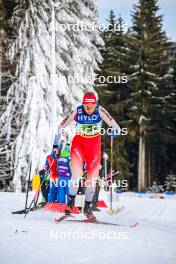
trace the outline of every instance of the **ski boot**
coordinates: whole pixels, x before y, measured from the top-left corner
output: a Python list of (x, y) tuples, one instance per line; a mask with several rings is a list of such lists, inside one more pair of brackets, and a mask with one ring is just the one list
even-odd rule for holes
[(92, 211), (100, 212), (101, 210), (100, 209), (96, 207), (92, 207)]
[(74, 206), (75, 202), (75, 196), (73, 196), (69, 195), (67, 206), (65, 210), (65, 215), (71, 215), (73, 206)]
[(96, 217), (95, 216), (92, 212), (91, 202), (89, 202), (85, 201), (84, 209), (83, 210), (83, 214), (87, 217), (88, 221), (96, 221)]

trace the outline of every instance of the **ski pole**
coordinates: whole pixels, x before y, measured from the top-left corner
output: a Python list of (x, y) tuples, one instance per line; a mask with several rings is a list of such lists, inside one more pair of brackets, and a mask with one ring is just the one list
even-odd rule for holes
[(109, 214), (112, 215), (112, 214), (120, 212), (124, 207), (116, 209), (113, 209), (113, 190), (112, 186), (113, 182), (113, 176), (114, 176), (118, 173), (120, 172), (118, 171), (115, 173), (114, 174), (113, 167), (113, 136), (111, 136), (111, 159), (110, 164), (111, 162), (110, 169), (110, 175), (109, 177), (111, 182), (110, 189), (110, 205)]
[(27, 208), (28, 197), (30, 182), (30, 177), (31, 171), (32, 163), (31, 161), (30, 168), (28, 178), (28, 182), (26, 195), (25, 208), (25, 212)]
[(111, 169), (110, 176), (111, 181), (110, 190), (110, 214), (113, 213), (113, 208), (112, 207), (113, 203), (113, 199), (112, 186), (112, 181), (113, 175), (112, 177), (113, 171), (113, 136), (111, 136), (111, 160), (110, 171)]
[(38, 200), (39, 198), (40, 192), (38, 192), (38, 194), (34, 202), (34, 207), (37, 207)]
[(43, 184), (45, 180), (46, 174), (46, 172), (44, 178), (42, 181), (37, 191), (34, 196), (28, 209), (26, 212), (26, 215), (25, 213), (24, 218), (26, 217), (30, 210), (33, 203), (38, 195)]

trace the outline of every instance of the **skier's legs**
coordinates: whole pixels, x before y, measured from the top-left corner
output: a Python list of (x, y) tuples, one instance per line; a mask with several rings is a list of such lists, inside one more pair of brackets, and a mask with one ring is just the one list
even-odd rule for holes
[(96, 218), (92, 212), (92, 208), (91, 206), (93, 198), (95, 192), (96, 184), (96, 180), (99, 176), (100, 163), (101, 159), (101, 139), (98, 135), (97, 137), (93, 138), (93, 141), (91, 138), (91, 142), (90, 147), (88, 152), (87, 150), (85, 157), (87, 173), (86, 189), (85, 196), (85, 200), (84, 211), (83, 209), (84, 214), (88, 219), (89, 220), (94, 221)]
[(84, 161), (83, 152), (81, 148), (80, 140), (80, 136), (76, 135), (73, 140), (72, 142), (71, 153), (71, 166), (72, 174), (70, 182), (69, 195), (74, 196), (76, 196), (78, 190), (79, 184), (79, 180), (83, 172), (83, 163)]
[(60, 203), (65, 203), (65, 179), (60, 177), (58, 183), (58, 194), (57, 201)]
[(95, 189), (95, 191), (92, 202), (92, 207), (93, 211), (99, 211), (101, 210), (97, 208), (97, 204), (99, 195), (100, 186), (97, 185)]
[(41, 186), (41, 190), (43, 198), (42, 201), (44, 198), (44, 202), (47, 202), (48, 200), (48, 192), (46, 182), (43, 182), (45, 183)]
[(48, 196), (48, 202), (55, 202), (55, 196), (57, 192), (58, 187), (57, 186), (57, 182), (56, 182), (52, 179), (50, 179), (50, 188)]
[(87, 186), (85, 194), (85, 200), (91, 203), (95, 192), (96, 184), (96, 180), (99, 176), (99, 172), (101, 159), (101, 138), (102, 137), (98, 136), (91, 139), (91, 145), (89, 142), (89, 146), (92, 146), (87, 149), (86, 147), (86, 153), (84, 153), (85, 157), (87, 173), (87, 177), (86, 186)]
[(66, 185), (64, 189), (65, 193), (66, 204), (68, 202), (69, 190), (69, 183), (68, 185), (69, 179), (66, 179)]
[(44, 197), (45, 202), (48, 202), (48, 190), (44, 190), (42, 193), (43, 199)]

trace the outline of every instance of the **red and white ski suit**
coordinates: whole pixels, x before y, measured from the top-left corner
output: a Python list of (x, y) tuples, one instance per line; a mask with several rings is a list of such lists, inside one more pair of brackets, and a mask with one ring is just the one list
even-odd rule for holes
[(76, 110), (72, 112), (68, 115), (65, 118), (59, 126), (59, 132), (61, 128), (66, 128), (71, 122), (75, 121), (77, 126), (78, 131), (74, 137), (72, 142), (71, 151), (71, 167), (72, 173), (70, 189), (70, 195), (76, 196), (77, 191), (77, 187), (73, 186), (76, 180), (78, 181), (81, 176), (84, 162), (86, 163), (87, 179), (90, 182), (86, 191), (87, 193), (87, 197), (85, 197), (86, 201), (92, 201), (93, 195), (96, 187), (92, 184), (94, 179), (98, 178), (99, 174), (100, 165), (101, 159), (101, 135), (97, 132), (96, 128), (100, 130), (103, 121), (105, 121), (109, 126), (118, 130), (118, 133), (120, 133), (120, 127), (105, 109), (101, 106), (97, 106), (93, 114), (91, 115), (87, 115), (83, 108), (83, 106), (79, 106)]

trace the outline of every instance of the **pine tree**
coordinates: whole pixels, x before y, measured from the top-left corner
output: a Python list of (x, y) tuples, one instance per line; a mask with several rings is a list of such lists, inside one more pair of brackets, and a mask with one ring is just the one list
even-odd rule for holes
[(165, 183), (166, 191), (171, 191), (176, 192), (176, 175), (172, 174), (169, 174), (166, 178)]
[(167, 103), (166, 98), (169, 92), (167, 82), (168, 84), (170, 78), (169, 71), (169, 66), (167, 54), (167, 39), (165, 33), (162, 29), (162, 16), (157, 14), (159, 8), (156, 0), (139, 0), (138, 4), (134, 5), (132, 19), (133, 25), (130, 34), (128, 35), (129, 41), (129, 54), (131, 57), (130, 62), (131, 64), (129, 77), (131, 86), (130, 101), (130, 106), (128, 116), (132, 121), (132, 125), (139, 139), (139, 147), (138, 184), (139, 190), (140, 190), (151, 184), (152, 158), (152, 153), (156, 152), (159, 144), (162, 146), (162, 140), (161, 136), (163, 132), (167, 133), (166, 129), (167, 119)]
[[(0, 116), (5, 111), (7, 106), (6, 103), (6, 98), (8, 90), (10, 86), (14, 81), (14, 65), (11, 64), (8, 59), (6, 55), (7, 55), (8, 45), (9, 47), (14, 39), (13, 29), (9, 22), (12, 16), (12, 14), (16, 5), (17, 5), (17, 1), (12, 0), (6, 1), (2, 0), (1, 2), (0, 0)], [(10, 148), (7, 147), (6, 136), (5, 134), (4, 136), (1, 130), (0, 137), (0, 173), (0, 179), (2, 180), (9, 179), (11, 175), (10, 173), (11, 169), (10, 157), (11, 155)]]
[(148, 188), (148, 191), (154, 193), (159, 193), (164, 192), (164, 190), (163, 186), (159, 184), (155, 181), (154, 181), (151, 187)]
[(170, 62), (170, 72), (172, 76), (171, 81), (170, 83), (169, 81), (169, 94), (166, 99), (167, 101), (167, 114), (168, 112), (167, 119), (168, 123), (167, 121), (168, 134), (166, 138), (167, 139), (166, 146), (166, 162), (162, 162), (163, 166), (168, 169), (167, 170), (164, 175), (166, 175), (172, 172), (176, 173), (176, 166), (175, 162), (176, 156), (176, 152), (172, 150), (176, 148), (176, 118), (175, 120), (176, 112), (176, 62), (176, 55), (172, 52), (176, 47), (175, 42), (169, 42), (169, 50), (168, 54)]
[[(59, 120), (74, 107), (77, 103), (81, 101), (84, 91), (88, 89), (88, 83), (79, 82), (75, 83), (75, 79), (80, 76), (87, 80), (98, 68), (98, 61), (102, 60), (96, 45), (100, 45), (102, 41), (97, 30), (92, 31), (79, 30), (72, 30), (71, 26), (75, 24), (92, 24), (96, 19), (97, 14), (95, 6), (91, 0), (80, 0), (73, 2), (65, 1), (52, 1), (30, 0), (21, 2), (15, 9), (11, 20), (14, 26), (14, 31), (17, 32), (17, 36), (8, 51), (9, 60), (16, 63), (16, 69), (15, 73), (16, 80), (10, 87), (6, 98), (7, 106), (0, 119), (1, 136), (7, 142), (3, 145), (3, 149), (8, 149), (11, 156), (4, 155), (4, 160), (9, 159), (11, 164), (10, 169), (14, 184), (16, 190), (21, 190), (21, 181), (25, 179), (30, 166), (32, 163), (32, 174), (36, 167), (40, 169), (43, 165), (46, 156), (51, 150), (54, 135)], [(52, 4), (57, 3), (62, 3), (62, 7), (55, 8), (56, 56), (56, 88), (53, 84), (54, 78), (52, 68), (53, 64), (52, 55), (52, 25), (51, 20)]]
[[(4, 20), (4, 12), (3, 8), (2, 1), (0, 0), (0, 98), (1, 96), (1, 88), (2, 72), (2, 61), (3, 45), (3, 40), (4, 32), (3, 28)], [(1, 107), (0, 109), (1, 112)], [(1, 101), (1, 97), (0, 99)], [(1, 103), (0, 105), (1, 106)]]
[[(114, 118), (122, 127), (126, 127), (126, 111), (129, 89), (127, 82), (127, 79), (123, 78), (126, 74), (128, 67), (127, 49), (126, 36), (125, 28), (123, 20), (121, 16), (117, 19), (112, 10), (108, 20), (108, 30), (102, 33), (102, 36), (105, 43), (104, 47), (101, 50), (101, 54), (104, 60), (101, 66), (101, 70), (100, 75), (105, 77), (112, 76), (116, 79), (111, 83), (101, 84), (97, 84), (97, 91), (99, 95), (99, 100), (100, 104), (104, 106), (111, 113)], [(119, 178), (127, 178), (131, 175), (130, 170), (130, 166), (128, 158), (128, 152), (126, 147), (127, 143), (127, 137), (121, 136), (114, 140), (114, 169), (121, 171), (118, 175)], [(104, 139), (104, 148), (110, 147), (109, 146), (110, 139), (107, 135)]]

